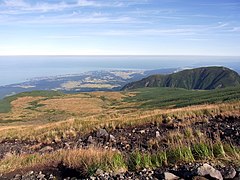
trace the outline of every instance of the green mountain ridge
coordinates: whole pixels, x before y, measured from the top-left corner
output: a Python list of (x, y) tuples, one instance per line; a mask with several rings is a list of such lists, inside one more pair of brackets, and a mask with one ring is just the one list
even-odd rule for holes
[(207, 90), (236, 86), (240, 85), (240, 77), (237, 72), (225, 67), (217, 67), (213, 66), (215, 67), (202, 67), (193, 69), (189, 69), (178, 72), (172, 74), (164, 75), (152, 75), (139, 81), (129, 83), (122, 88), (122, 90), (128, 90), (146, 87), (172, 87), (177, 88), (192, 89)]

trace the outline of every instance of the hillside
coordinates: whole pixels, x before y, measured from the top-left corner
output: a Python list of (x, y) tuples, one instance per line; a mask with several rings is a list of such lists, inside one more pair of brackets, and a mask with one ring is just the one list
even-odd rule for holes
[(49, 77), (39, 78), (32, 79), (32, 80), (20, 83), (3, 86), (0, 86), (0, 99), (6, 96), (13, 95), (18, 93), (42, 90), (47, 90), (49, 91), (54, 90), (61, 91), (67, 93), (81, 92), (102, 91), (109, 91), (120, 90), (125, 84), (142, 79), (143, 78), (157, 73), (160, 74), (168, 74), (173, 72), (177, 69), (158, 69), (154, 70), (106, 70), (85, 72), (77, 75), (66, 75)]
[[(219, 177), (228, 177), (223, 173), (229, 171), (219, 168), (218, 164), (224, 164), (227, 168), (229, 162), (234, 170), (238, 170), (240, 159), (240, 110), (240, 87), (230, 87), (229, 88), (210, 90), (190, 90), (175, 88), (144, 88), (133, 91), (115, 92), (88, 92), (72, 94), (64, 94), (59, 92), (45, 91), (36, 91), (23, 93), (8, 97), (0, 101), (0, 108), (4, 108), (0, 116), (0, 175), (0, 179), (39, 179), (43, 176), (47, 179), (69, 179), (73, 178), (86, 179), (97, 177), (97, 179), (116, 179), (120, 176), (124, 179), (150, 179), (154, 177), (158, 179), (165, 179), (166, 173), (172, 173), (183, 179), (192, 179), (196, 176), (205, 176), (196, 173), (198, 169), (204, 166), (210, 167), (203, 163), (211, 164), (213, 169), (221, 170)], [(186, 168), (183, 173), (182, 168)], [(239, 177), (235, 173), (233, 176)]]
[(146, 87), (172, 87), (188, 89), (193, 89), (206, 90), (222, 88), (240, 85), (240, 76), (234, 71), (230, 69), (223, 67), (200, 67), (202, 68), (190, 69), (181, 71), (176, 73), (165, 75), (153, 75), (136, 82), (132, 82), (126, 85), (121, 89), (123, 90), (127, 90)]

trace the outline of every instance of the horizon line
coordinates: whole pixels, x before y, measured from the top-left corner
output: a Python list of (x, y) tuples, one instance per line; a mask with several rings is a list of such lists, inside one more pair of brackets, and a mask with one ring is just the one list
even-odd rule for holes
[(70, 55), (67, 54), (63, 55), (59, 55), (55, 54), (57, 55), (52, 54), (48, 55), (39, 55), (35, 54), (37, 55), (0, 55), (0, 57), (8, 57), (25, 56), (30, 56), (28, 57), (33, 56), (87, 56), (91, 57), (92, 56), (92, 57), (103, 56), (113, 57), (113, 56), (117, 57), (115, 56), (122, 57), (120, 56), (124, 57), (125, 55), (125, 57), (129, 56), (133, 56), (137, 57), (136, 56), (140, 57), (149, 56), (155, 57), (160, 56), (174, 56), (191, 57), (189, 56), (196, 57), (240, 57), (240, 55), (167, 55), (169, 54), (161, 55), (156, 54), (154, 55), (150, 55), (146, 54), (140, 55), (129, 54), (128, 56), (128, 54), (122, 55), (112, 55), (108, 54), (104, 55), (103, 54), (97, 55)]

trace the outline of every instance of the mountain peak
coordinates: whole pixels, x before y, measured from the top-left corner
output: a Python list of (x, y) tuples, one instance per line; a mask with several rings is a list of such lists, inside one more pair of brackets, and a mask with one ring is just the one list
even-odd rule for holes
[(207, 90), (227, 87), (240, 85), (240, 77), (237, 72), (225, 67), (212, 66), (210, 67), (203, 67), (192, 69), (188, 69), (171, 74), (167, 75), (161, 75), (159, 74), (150, 76), (139, 81), (133, 82), (126, 85), (121, 89), (123, 90), (127, 90), (146, 87), (170, 87), (190, 89), (196, 89)]

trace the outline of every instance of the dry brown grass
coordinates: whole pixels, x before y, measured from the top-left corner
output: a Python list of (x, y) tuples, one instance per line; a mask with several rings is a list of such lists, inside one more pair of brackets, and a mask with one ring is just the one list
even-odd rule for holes
[[(83, 93), (70, 95), (66, 95), (62, 97), (45, 98), (37, 97), (24, 97), (13, 101), (13, 109), (11, 113), (1, 114), (0, 141), (6, 138), (11, 139), (17, 139), (36, 140), (51, 143), (52, 140), (58, 140), (62, 137), (66, 138), (70, 136), (75, 136), (80, 133), (83, 134), (88, 133), (93, 130), (100, 127), (113, 128), (120, 126), (139, 125), (151, 122), (157, 122), (161, 123), (164, 119), (168, 118), (170, 121), (178, 118), (181, 119), (192, 119), (188, 120), (182, 121), (181, 125), (186, 126), (195, 121), (202, 121), (204, 120), (203, 116), (208, 116), (220, 114), (233, 115), (240, 115), (240, 102), (236, 102), (208, 105), (209, 104), (191, 106), (187, 107), (171, 109), (152, 109), (154, 110), (136, 108), (137, 103), (122, 102), (122, 98), (133, 95), (135, 93), (119, 92), (93, 92), (91, 93)], [(45, 105), (40, 107), (27, 109), (26, 108), (32, 105), (31, 103), (39, 99), (38, 103)], [(19, 122), (8, 123), (4, 124), (3, 121), (8, 120), (19, 120)]]
[(100, 167), (105, 170), (115, 170), (115, 167), (111, 164), (113, 156), (120, 153), (108, 150), (92, 148), (93, 149), (86, 149), (64, 150), (60, 150), (52, 153), (48, 153), (41, 155), (37, 153), (36, 154), (18, 155), (14, 155), (5, 158), (0, 161), (0, 173), (9, 173), (18, 170), (23, 170), (27, 168), (33, 168), (36, 166), (39, 168), (44, 167), (55, 166), (61, 164), (67, 167), (76, 169), (81, 170), (83, 174), (91, 173), (90, 171), (96, 170), (96, 168)]
[(38, 168), (38, 170), (42, 168), (46, 170), (50, 167), (57, 167), (58, 165), (77, 170), (85, 177), (94, 173), (98, 169), (115, 172), (122, 172), (128, 169), (133, 170), (144, 168), (154, 168), (177, 163), (194, 162), (205, 162), (203, 161), (213, 162), (216, 164), (221, 164), (230, 163), (235, 165), (239, 165), (240, 152), (237, 148), (227, 144), (223, 144), (220, 142), (214, 143), (207, 139), (197, 142), (196, 141), (192, 142), (188, 135), (177, 132), (168, 137), (170, 140), (168, 149), (165, 151), (158, 151), (154, 153), (142, 153), (138, 151), (128, 154), (121, 154), (120, 152), (109, 150), (93, 148), (87, 149), (61, 150), (50, 153), (42, 154), (35, 153), (37, 154), (14, 155), (6, 157), (0, 161), (0, 173), (4, 174), (19, 170), (23, 171), (26, 169), (34, 169)]
[[(113, 129), (117, 127), (122, 127), (140, 125), (147, 123), (162, 123), (163, 120), (168, 119), (170, 124), (176, 119), (182, 119), (181, 126), (187, 126), (196, 121), (206, 121), (205, 116), (212, 116), (220, 114), (225, 115), (240, 115), (240, 101), (236, 102), (216, 104), (210, 104), (198, 105), (180, 108), (170, 109), (140, 109), (135, 107), (140, 104), (134, 103), (122, 102), (123, 98), (134, 95), (134, 93), (118, 92), (94, 92), (92, 93), (83, 93), (50, 98), (36, 97), (21, 97), (11, 103), (13, 107), (12, 112), (0, 114), (0, 121), (9, 120), (28, 120), (21, 123), (23, 124), (13, 123), (7, 124), (2, 123), (0, 127), (0, 141), (7, 139), (16, 139), (37, 141), (40, 143), (52, 144), (52, 141), (59, 142), (62, 138), (66, 139), (75, 137), (79, 134), (84, 135), (100, 127), (108, 129)], [(115, 152), (99, 149), (90, 149), (86, 150), (72, 150), (68, 151), (62, 150), (56, 152), (43, 155), (38, 154), (28, 155), (14, 156), (6, 158), (0, 161), (0, 173), (4, 173), (20, 169), (42, 165), (43, 166), (53, 163), (57, 164), (63, 162), (68, 167), (80, 169), (87, 172), (93, 171), (100, 165), (104, 166), (108, 163), (108, 166), (102, 168), (113, 170), (115, 167), (110, 162), (117, 152)], [(191, 129), (186, 129), (185, 134), (177, 132), (168, 135), (168, 142), (172, 147), (182, 145), (201, 142), (205, 143), (204, 136), (200, 133), (198, 134)], [(32, 103), (37, 100), (39, 104), (44, 104), (44, 106), (31, 109)], [(51, 116), (55, 116), (56, 122), (46, 121)], [(153, 145), (160, 142), (152, 140), (148, 144)], [(235, 159), (239, 158), (239, 154), (233, 153)]]
[(17, 99), (12, 102), (11, 103), (12, 107), (11, 112), (7, 113), (0, 113), (0, 120), (20, 120), (24, 118), (25, 120), (28, 119), (28, 120), (34, 118), (40, 114), (37, 112), (33, 112), (32, 110), (28, 109), (27, 108), (31, 106), (29, 103), (33, 102), (33, 101), (41, 99), (43, 97), (30, 97), (26, 96), (28, 97), (21, 97)]
[(109, 93), (98, 91), (100, 92), (92, 92), (88, 94), (90, 94), (97, 97), (98, 98), (105, 97), (106, 99), (113, 100), (121, 100), (125, 97), (127, 96), (120, 92), (107, 92)]
[(70, 137), (74, 137), (78, 134), (85, 134), (96, 129), (97, 128), (102, 127), (114, 129), (116, 127), (121, 127), (139, 125), (152, 122), (156, 122), (161, 123), (164, 118), (168, 117), (171, 119), (179, 118), (182, 119), (191, 119), (182, 122), (181, 126), (187, 126), (193, 122), (198, 121), (206, 121), (202, 116), (207, 116), (221, 114), (225, 114), (230, 112), (234, 112), (230, 114), (232, 115), (240, 109), (240, 102), (234, 103), (228, 103), (216, 105), (209, 105), (195, 106), (170, 110), (163, 110), (143, 111), (137, 110), (121, 112), (117, 112), (116, 114), (101, 114), (92, 116), (82, 117), (72, 117), (65, 121), (54, 122), (36, 126), (35, 124), (18, 127), (12, 125), (12, 128), (0, 130), (0, 141), (6, 138), (11, 139), (15, 139), (36, 140), (40, 142), (50, 143), (54, 140), (62, 139), (60, 138), (62, 137), (66, 138)]
[(12, 111), (18, 111), (26, 108), (29, 107), (29, 103), (33, 101), (41, 99), (43, 97), (32, 97), (29, 96), (25, 97), (21, 97), (15, 100), (11, 103), (12, 107)]
[(71, 113), (82, 114), (87, 115), (101, 113), (103, 109), (102, 110), (102, 105), (103, 107), (104, 103), (101, 99), (95, 98), (66, 98), (62, 99), (50, 99), (43, 101), (39, 102), (46, 105), (38, 109), (45, 111), (50, 109), (53, 110), (65, 111)]

